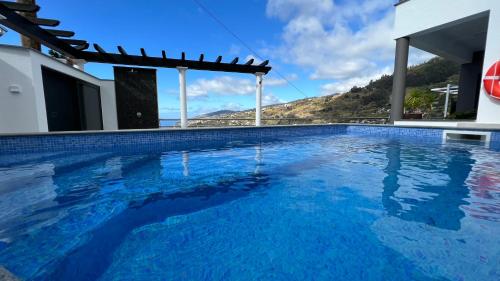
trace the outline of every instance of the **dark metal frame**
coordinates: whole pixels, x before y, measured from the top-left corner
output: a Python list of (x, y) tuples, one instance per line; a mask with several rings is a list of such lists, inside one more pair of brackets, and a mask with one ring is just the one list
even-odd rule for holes
[(70, 58), (77, 59), (83, 59), (89, 62), (142, 66), (171, 68), (182, 67), (186, 67), (190, 69), (242, 73), (262, 73), (267, 74), (271, 69), (267, 60), (255, 66), (253, 58), (242, 64), (238, 64), (238, 59), (237, 57), (228, 63), (222, 62), (222, 57), (218, 56), (214, 62), (204, 60), (205, 56), (201, 54), (198, 60), (192, 60), (186, 59), (186, 55), (183, 51), (180, 59), (168, 58), (164, 50), (161, 57), (154, 57), (148, 56), (145, 50), (141, 48), (141, 55), (129, 55), (122, 46), (118, 46), (118, 53), (109, 53), (97, 44), (92, 44), (96, 52), (86, 51), (90, 46), (88, 42), (84, 40), (72, 39), (75, 33), (71, 31), (41, 28), (45, 26), (55, 27), (59, 25), (59, 20), (25, 17), (21, 13), (26, 12), (36, 12), (41, 8), (37, 5), (25, 4), (6, 1), (0, 1), (0, 14), (4, 19), (0, 18), (0, 23), (15, 31), (33, 39), (50, 48), (61, 53)]

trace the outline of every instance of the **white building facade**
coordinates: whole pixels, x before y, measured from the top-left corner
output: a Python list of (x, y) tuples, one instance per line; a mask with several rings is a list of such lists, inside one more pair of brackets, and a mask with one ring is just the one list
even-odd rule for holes
[[(424, 125), (478, 127), (500, 125), (500, 96), (494, 96), (491, 92), (493, 88), (485, 88), (484, 79), (493, 79), (496, 93), (500, 86), (498, 77), (500, 73), (488, 72), (500, 59), (500, 0), (403, 0), (396, 4), (394, 35), (397, 44), (393, 91), (391, 101), (391, 118), (395, 125)], [(460, 87), (457, 107), (462, 107), (464, 111), (470, 109), (477, 110), (477, 116), (475, 121), (464, 122), (447, 120), (442, 122), (403, 121), (403, 105), (404, 101), (406, 72), (409, 46), (411, 46), (454, 61), (462, 65), (460, 80)]]
[(102, 124), (102, 130), (114, 130), (118, 129), (115, 95), (115, 86), (113, 80), (102, 80), (51, 57), (31, 49), (16, 46), (0, 45), (0, 133), (32, 133), (49, 132), (48, 115), (44, 90), (44, 84), (42, 72), (43, 68), (58, 72), (99, 89)]

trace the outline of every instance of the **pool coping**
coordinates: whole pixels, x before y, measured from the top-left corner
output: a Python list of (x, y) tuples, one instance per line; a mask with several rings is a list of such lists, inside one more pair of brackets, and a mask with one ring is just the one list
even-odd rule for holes
[(312, 127), (345, 126), (359, 126), (368, 127), (391, 128), (401, 128), (406, 129), (410, 128), (427, 129), (457, 130), (468, 131), (485, 131), (500, 132), (500, 128), (496, 127), (489, 128), (487, 127), (476, 128), (447, 126), (434, 126), (412, 125), (401, 125), (379, 124), (340, 123), (330, 123), (328, 124), (308, 124), (286, 125), (253, 126), (243, 126), (221, 127), (204, 127), (182, 128), (164, 128), (142, 129), (103, 130), (75, 131), (47, 132), (36, 132), (14, 133), (0, 133), (0, 138), (3, 137), (53, 136), (64, 135), (78, 135), (101, 134), (133, 133), (160, 132), (172, 132), (187, 131), (191, 132), (195, 131), (224, 130), (238, 130), (242, 129), (253, 130), (278, 128), (276, 129), (287, 128)]
[(149, 149), (156, 149), (160, 147), (164, 150), (190, 148), (216, 144), (224, 144), (242, 141), (259, 142), (277, 140), (288, 140), (300, 137), (308, 137), (318, 135), (327, 135), (350, 134), (385, 137), (416, 138), (421, 138), (427, 141), (442, 142), (444, 131), (448, 130), (470, 132), (484, 132), (491, 133), (491, 141), (500, 147), (500, 129), (442, 127), (414, 126), (402, 126), (387, 124), (367, 124), (333, 123), (331, 124), (311, 124), (250, 127), (246, 126), (230, 127), (181, 128), (144, 129), (126, 130), (100, 131), (56, 132), (13, 134), (5, 134), (0, 136), (0, 154), (7, 153), (20, 153), (50, 151), (85, 151), (106, 150), (117, 148), (122, 150)]

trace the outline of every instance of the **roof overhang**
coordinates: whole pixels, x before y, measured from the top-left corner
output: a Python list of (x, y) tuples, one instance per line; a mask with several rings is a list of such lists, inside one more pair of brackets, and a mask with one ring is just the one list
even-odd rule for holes
[(472, 61), (474, 54), (485, 50), (488, 30), (489, 13), (485, 12), (474, 16), (440, 26), (414, 34), (409, 36), (410, 40), (410, 45), (417, 48), (436, 55), (461, 63), (467, 63)]

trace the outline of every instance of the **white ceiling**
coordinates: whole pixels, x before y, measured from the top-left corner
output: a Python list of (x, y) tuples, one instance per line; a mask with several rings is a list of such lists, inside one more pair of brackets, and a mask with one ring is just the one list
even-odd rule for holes
[(462, 63), (470, 62), (474, 53), (485, 49), (489, 18), (489, 14), (485, 13), (471, 17), (471, 18), (451, 23), (411, 36), (410, 41), (411, 45), (419, 49)]

